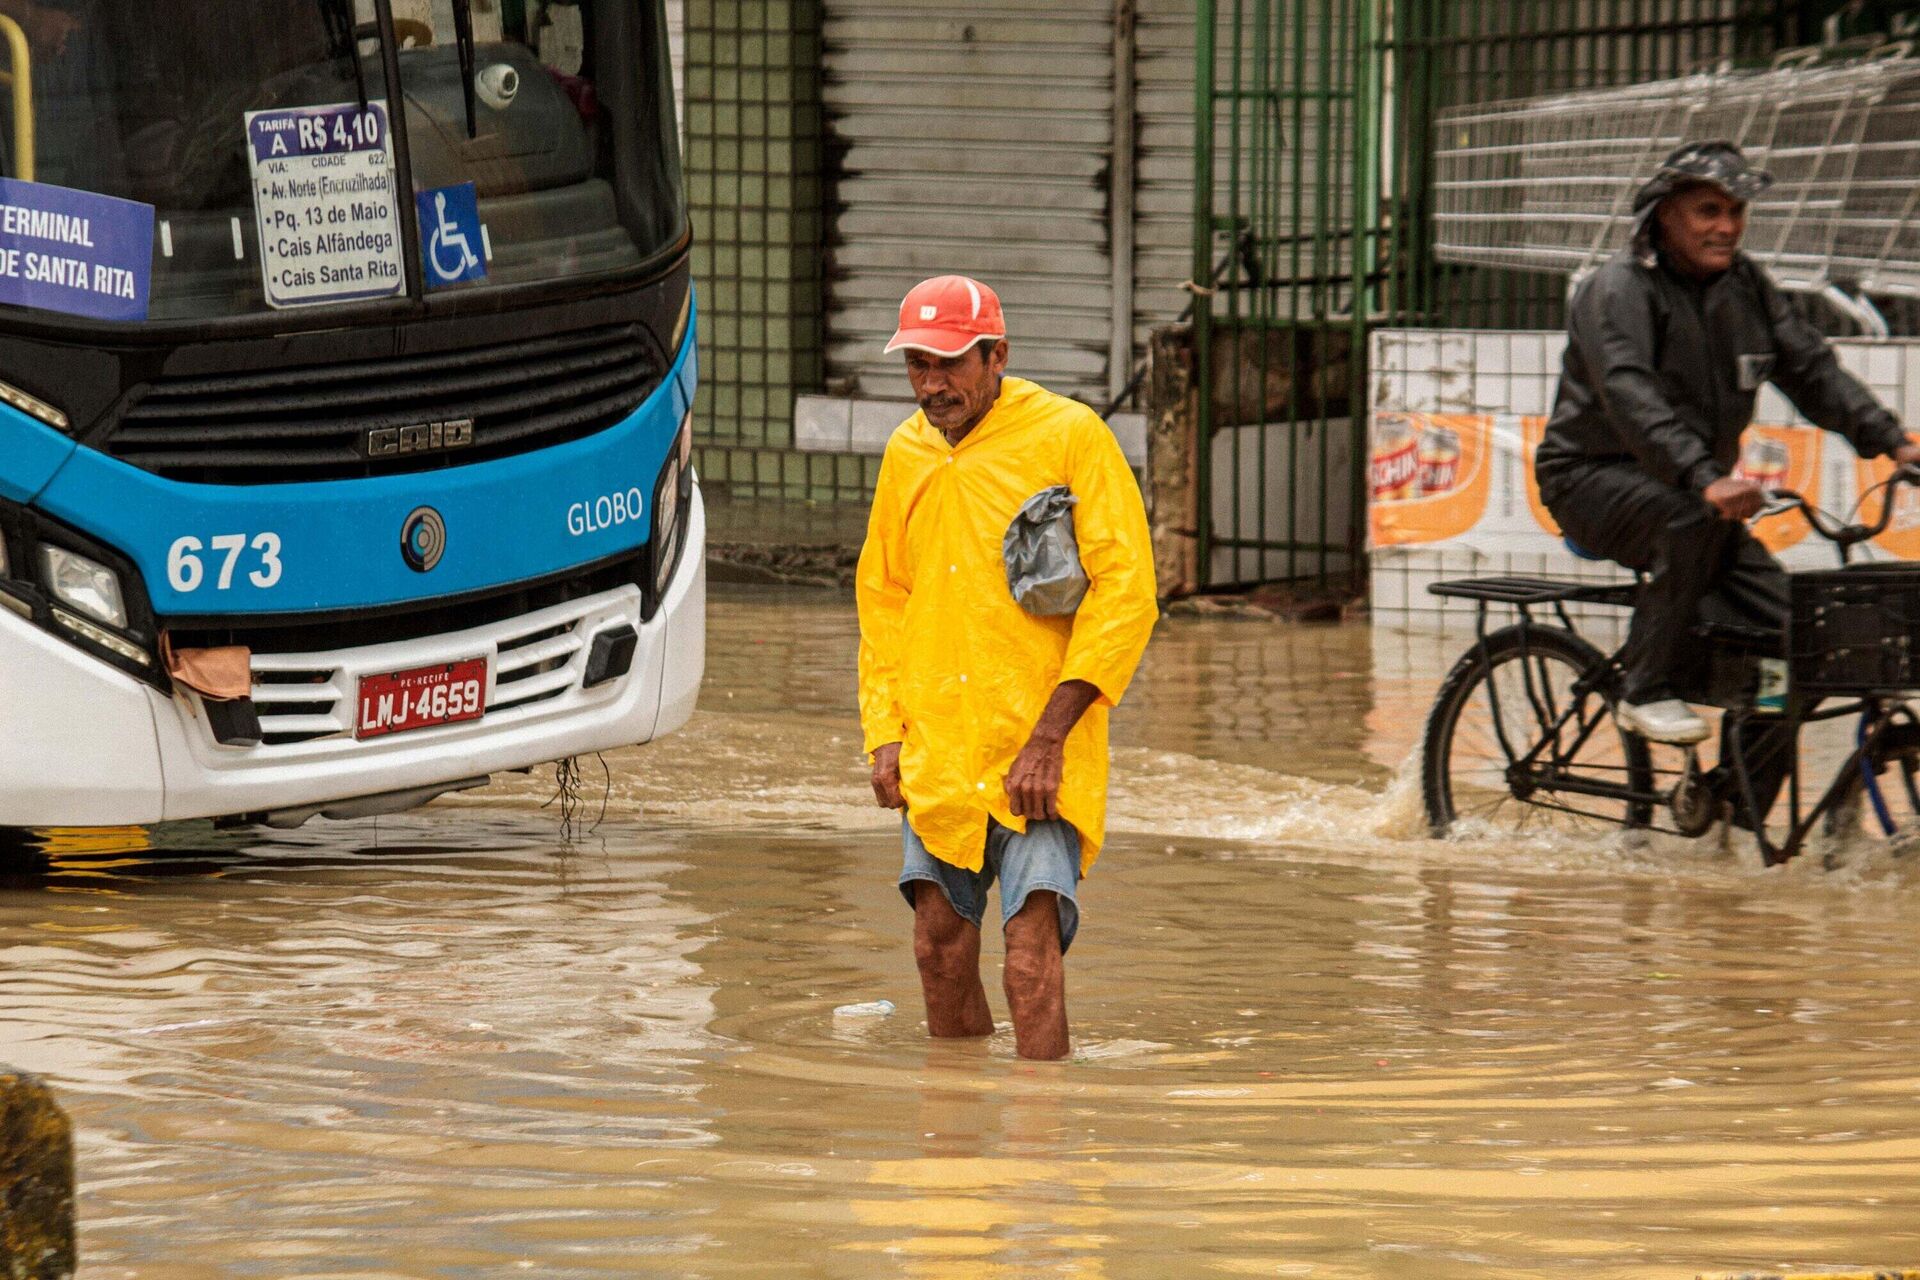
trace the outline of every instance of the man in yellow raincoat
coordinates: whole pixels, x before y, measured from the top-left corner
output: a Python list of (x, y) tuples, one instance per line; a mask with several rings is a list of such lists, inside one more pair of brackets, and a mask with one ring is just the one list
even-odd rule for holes
[[(1078, 926), (1077, 881), (1092, 866), (1104, 838), (1108, 709), (1121, 699), (1158, 617), (1149, 533), (1139, 489), (1109, 428), (1091, 409), (1005, 373), (1009, 354), (1001, 305), (991, 289), (963, 276), (928, 279), (907, 294), (889, 351), (903, 351), (919, 410), (895, 431), (886, 449), (858, 571), (861, 715), (877, 803), (905, 811), (901, 889), (915, 912), (915, 949), (933, 1037), (985, 1036), (994, 1028), (979, 973), (981, 926), (988, 888), (998, 877), (1006, 947), (1004, 983), (1020, 1056), (1050, 1060), (1068, 1053), (1063, 958)], [(1029, 498), (1056, 485), (1072, 490), (1074, 535), (1089, 588), (1074, 614), (1030, 615), (1012, 596), (1001, 546), (1009, 524)]]

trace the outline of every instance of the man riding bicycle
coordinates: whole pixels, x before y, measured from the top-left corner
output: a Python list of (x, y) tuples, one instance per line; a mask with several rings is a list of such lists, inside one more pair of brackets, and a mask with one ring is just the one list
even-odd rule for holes
[(1839, 365), (1824, 338), (1791, 310), (1762, 269), (1739, 250), (1750, 200), (1773, 181), (1728, 141), (1687, 144), (1673, 152), (1636, 197), (1633, 241), (1580, 286), (1571, 302), (1568, 343), (1556, 403), (1534, 463), (1542, 499), (1574, 547), (1646, 574), (1624, 652), (1625, 682), (1616, 717), (1623, 728), (1657, 742), (1691, 744), (1707, 738), (1710, 728), (1679, 696), (1699, 678), (1689, 661), (1702, 650), (1691, 638), (1702, 621), (1778, 630), (1785, 626), (1788, 604), (1786, 573), (1744, 526), (1766, 503), (1762, 485), (1734, 471), (1760, 386), (1771, 380), (1812, 423), (1843, 435), (1864, 458), (1889, 455), (1902, 464), (1920, 463), (1920, 446), (1908, 441), (1895, 417)]

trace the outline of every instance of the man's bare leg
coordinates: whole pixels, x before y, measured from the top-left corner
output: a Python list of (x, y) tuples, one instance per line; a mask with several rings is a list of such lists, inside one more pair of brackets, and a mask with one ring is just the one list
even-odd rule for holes
[(1060, 940), (1058, 894), (1047, 890), (1034, 890), (1006, 926), (1005, 992), (1012, 1012), (1018, 1054), (1021, 1058), (1047, 1060), (1065, 1058), (1070, 1048), (1064, 989), (1064, 964)]
[(915, 883), (914, 951), (923, 987), (930, 1036), (945, 1038), (980, 1037), (992, 1034), (993, 1024), (979, 972), (980, 930), (955, 911), (937, 885), (923, 881)]

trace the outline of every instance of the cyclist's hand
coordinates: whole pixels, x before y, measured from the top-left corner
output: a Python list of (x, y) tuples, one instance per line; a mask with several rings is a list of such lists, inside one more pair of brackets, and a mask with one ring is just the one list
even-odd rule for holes
[(1920, 444), (1909, 441), (1894, 449), (1891, 456), (1894, 462), (1899, 465), (1910, 468), (1920, 468)]
[(879, 746), (872, 754), (872, 784), (877, 804), (884, 808), (899, 810), (907, 808), (902, 792), (899, 759), (902, 744), (896, 742)]
[(1766, 491), (1757, 481), (1737, 476), (1727, 476), (1713, 482), (1703, 492), (1704, 499), (1714, 507), (1721, 518), (1733, 521), (1745, 521), (1757, 515), (1766, 503)]

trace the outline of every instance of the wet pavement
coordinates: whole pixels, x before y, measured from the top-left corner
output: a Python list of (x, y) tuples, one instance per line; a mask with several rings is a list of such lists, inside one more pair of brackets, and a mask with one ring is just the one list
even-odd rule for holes
[[(1068, 967), (1076, 1055), (1064, 1064), (1021, 1063), (1006, 1029), (985, 1043), (931, 1044), (923, 1037), (891, 816), (872, 808), (852, 713), (854, 621), (844, 594), (716, 590), (703, 709), (677, 738), (586, 763), (568, 843), (549, 773), (412, 815), (273, 834), (169, 827), (144, 852), (111, 835), (75, 835), (0, 867), (0, 1058), (50, 1077), (79, 1131), (83, 1277), (910, 1276), (1676, 1277), (1753, 1267), (1832, 1267), (1920, 1262), (1920, 965), (1910, 935), (1920, 872), (1872, 850), (1837, 872), (1804, 862), (1770, 873), (1737, 848), (1568, 836), (1427, 841), (1400, 764), (1456, 642), (1241, 621), (1166, 622), (1115, 725), (1114, 838), (1084, 893), (1085, 925)], [(836, 1017), (836, 1007), (882, 998), (899, 1006), (891, 1017)]]

